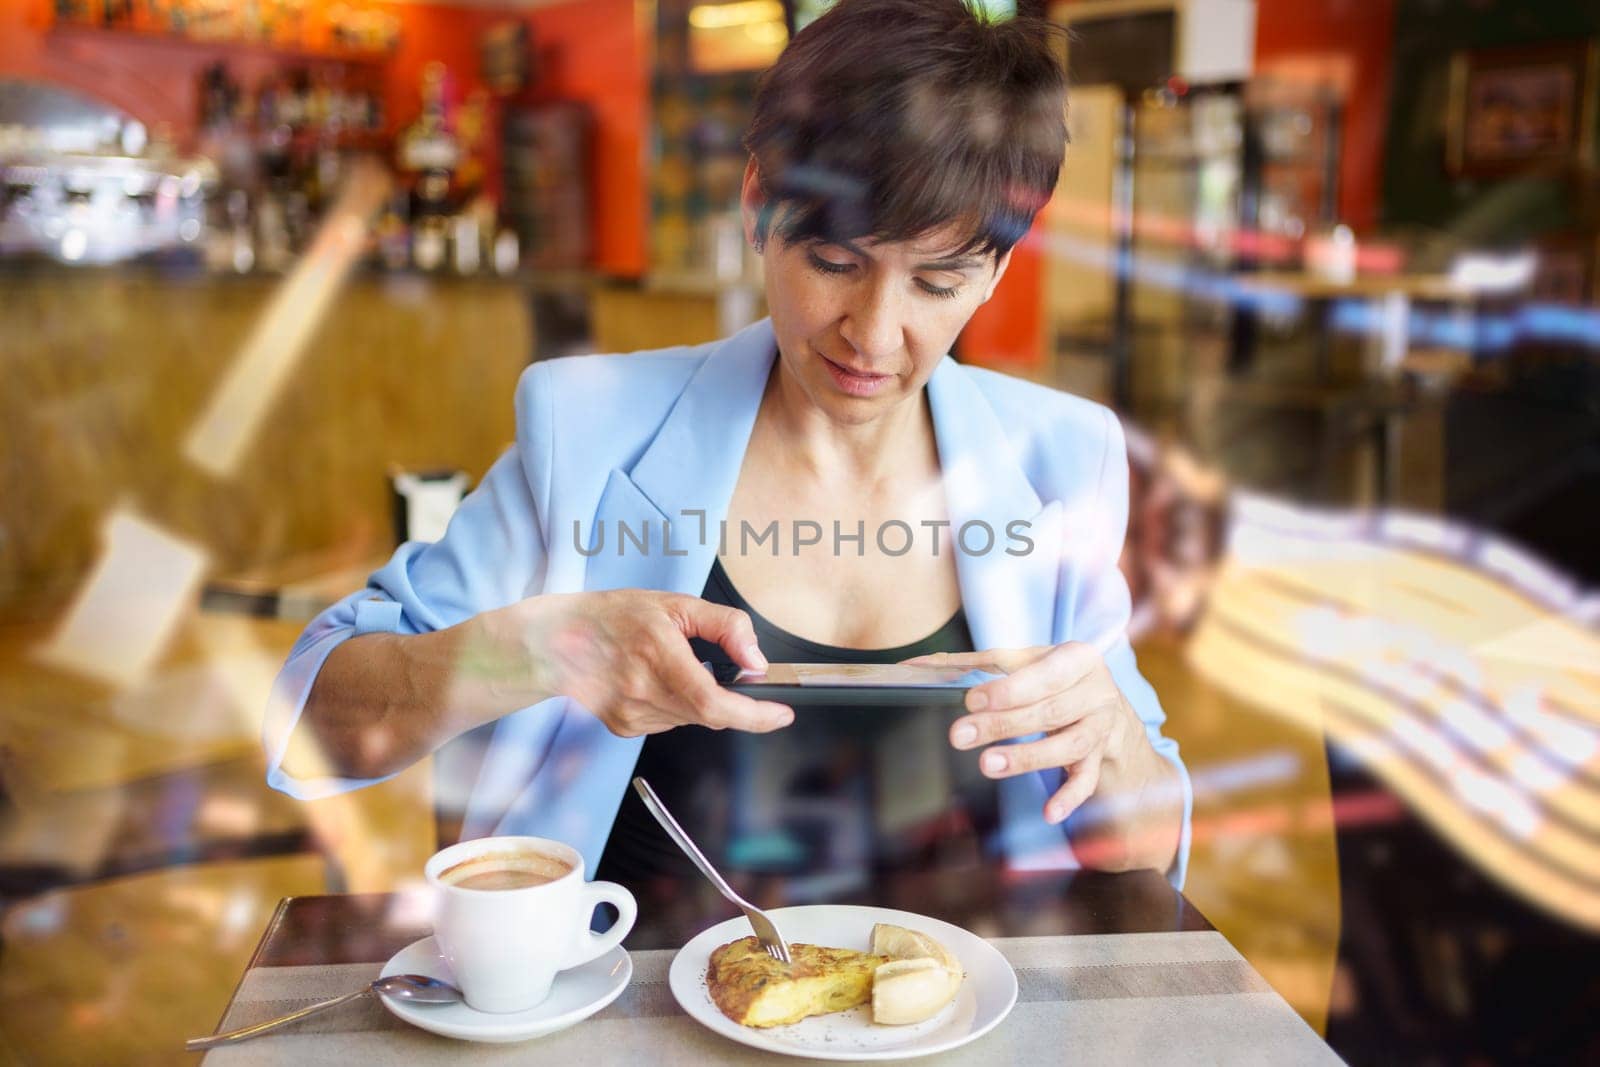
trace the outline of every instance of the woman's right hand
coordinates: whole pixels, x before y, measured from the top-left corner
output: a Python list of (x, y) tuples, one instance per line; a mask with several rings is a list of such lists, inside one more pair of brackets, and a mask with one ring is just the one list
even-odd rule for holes
[(789, 725), (794, 713), (786, 705), (756, 700), (721, 687), (695, 657), (688, 639), (698, 637), (718, 644), (743, 668), (766, 670), (748, 614), (687, 595), (642, 589), (539, 595), (481, 617), (489, 631), (488, 640), (520, 692), (540, 697), (567, 695), (601, 719), (614, 735), (629, 737), (657, 733), (685, 724), (766, 732)]

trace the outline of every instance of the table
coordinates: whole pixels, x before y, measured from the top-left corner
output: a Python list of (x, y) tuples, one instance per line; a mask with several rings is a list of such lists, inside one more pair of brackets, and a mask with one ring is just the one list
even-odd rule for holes
[[(1456, 375), (1473, 364), (1471, 351), (1450, 356), (1433, 349), (1415, 352), (1412, 347), (1412, 309), (1414, 303), (1446, 304), (1463, 323), (1461, 333), (1476, 340), (1480, 332), (1477, 321), (1483, 300), (1495, 294), (1495, 289), (1442, 274), (1359, 275), (1348, 279), (1333, 278), (1306, 271), (1256, 271), (1237, 276), (1244, 290), (1260, 294), (1289, 294), (1311, 304), (1317, 339), (1316, 355), (1317, 385), (1328, 388), (1332, 383), (1332, 337), (1336, 324), (1333, 306), (1344, 301), (1370, 306), (1372, 310), (1350, 322), (1370, 339), (1363, 370), (1364, 386), (1350, 398), (1368, 409), (1373, 418), (1373, 499), (1360, 502), (1380, 506), (1402, 502), (1396, 493), (1402, 446), (1402, 417), (1421, 411), (1421, 395), (1408, 385), (1418, 378)], [(1251, 359), (1252, 333), (1236, 338), (1235, 364), (1245, 366)]]
[[(876, 891), (883, 905), (901, 907), (920, 897), (918, 911), (954, 921), (990, 938), (1017, 970), (1020, 996), (1012, 1014), (996, 1030), (962, 1049), (920, 1061), (932, 1064), (1051, 1063), (1070, 1058), (1091, 1063), (1339, 1063), (1338, 1058), (1191, 904), (1155, 873), (1046, 872), (1002, 876), (974, 869), (903, 881)], [(536, 1062), (633, 1063), (645, 1057), (659, 1065), (796, 1061), (734, 1045), (699, 1026), (677, 1006), (666, 985), (667, 968), (681, 939), (675, 923), (640, 925), (626, 942), (635, 964), (634, 978), (620, 999), (579, 1026), (532, 1042), (509, 1045), (464, 1044), (411, 1029), (368, 999), (334, 1009), (287, 1031), (208, 1053), (208, 1066), (374, 1062), (481, 1064)], [(428, 933), (422, 898), (392, 894), (286, 898), (272, 917), (217, 1029), (229, 1029), (278, 1015), (370, 982), (391, 954)], [(727, 907), (699, 917), (695, 930), (727, 917)], [(649, 915), (653, 901), (641, 901), (641, 915)]]

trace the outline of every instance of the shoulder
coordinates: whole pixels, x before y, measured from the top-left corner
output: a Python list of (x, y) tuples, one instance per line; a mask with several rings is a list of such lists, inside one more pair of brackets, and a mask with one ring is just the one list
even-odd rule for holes
[(515, 397), (517, 447), (537, 496), (548, 498), (559, 470), (581, 482), (603, 484), (609, 469), (627, 464), (648, 444), (692, 379), (719, 343), (626, 353), (566, 357), (534, 363), (521, 374)]
[(574, 356), (538, 362), (523, 372), (516, 393), (517, 438), (526, 443), (541, 437), (574, 440), (619, 441), (636, 433), (651, 431), (662, 422), (717, 343), (627, 353)]
[(1020, 418), (1028, 423), (1048, 426), (1061, 433), (1080, 433), (1099, 435), (1105, 433), (1108, 421), (1116, 421), (1112, 411), (1104, 405), (1055, 388), (985, 368), (963, 364), (959, 367), (979, 389), (1004, 419)]
[(570, 356), (536, 363), (523, 372), (516, 391), (519, 409), (533, 401), (575, 400), (587, 406), (625, 400), (631, 404), (647, 404), (656, 397), (671, 403), (716, 345), (706, 344), (627, 353)]
[(1125, 537), (1128, 504), (1129, 472), (1124, 432), (1118, 417), (1105, 405), (1049, 387), (979, 368), (961, 367), (990, 411), (977, 413), (993, 420), (1021, 471), (1042, 502), (1061, 504), (1063, 530), (1069, 532), (1074, 547), (1065, 559), (1085, 559), (1084, 552), (1095, 551), (1096, 566), (1113, 565)]

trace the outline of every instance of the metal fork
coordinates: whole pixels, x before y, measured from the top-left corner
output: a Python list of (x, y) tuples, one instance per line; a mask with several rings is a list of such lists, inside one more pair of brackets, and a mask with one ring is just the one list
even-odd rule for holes
[(789, 948), (774, 922), (763, 912), (737, 894), (707, 859), (671, 814), (644, 778), (635, 776), (632, 783), (647, 808), (674, 841), (725, 898), (741, 909), (751, 924), (764, 950), (773, 958), (785, 963), (791, 963)]

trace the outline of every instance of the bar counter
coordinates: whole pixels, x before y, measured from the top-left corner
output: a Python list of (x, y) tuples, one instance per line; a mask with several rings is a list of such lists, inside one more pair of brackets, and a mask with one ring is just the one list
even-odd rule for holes
[(391, 503), (385, 477), (391, 469), (455, 468), (477, 478), (514, 437), (513, 391), (534, 349), (527, 286), (519, 280), (357, 272), (344, 283), (293, 364), (232, 477), (216, 478), (184, 456), (184, 441), (267, 309), (283, 279), (269, 275), (225, 276), (134, 267), (46, 267), (6, 268), (0, 290), (5, 389), (0, 414), (18, 448), (4, 468), (0, 520), (7, 539), (0, 557), (0, 595), (13, 619), (45, 620), (59, 611), (97, 557), (105, 509), (118, 503), (207, 551), (213, 575), (314, 560), (313, 571), (385, 553), (392, 544)]

